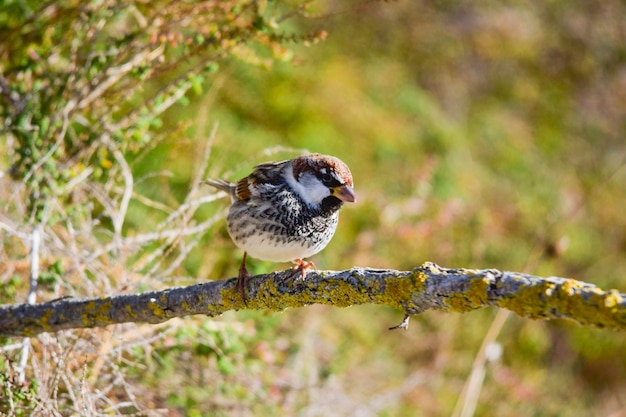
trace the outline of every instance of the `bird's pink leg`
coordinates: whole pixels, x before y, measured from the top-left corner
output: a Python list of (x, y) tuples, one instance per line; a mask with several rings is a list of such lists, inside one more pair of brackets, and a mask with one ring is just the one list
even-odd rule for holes
[(301, 279), (303, 280), (305, 279), (306, 271), (307, 269), (312, 268), (317, 271), (317, 269), (315, 265), (312, 261), (306, 261), (302, 259), (295, 259), (297, 260), (293, 261), (296, 265), (293, 268), (294, 271), (298, 271), (298, 269), (301, 273)]
[(248, 270), (247, 272), (246, 264), (247, 252), (244, 252), (242, 261), (240, 266), (239, 271), (238, 277), (236, 283), (236, 288), (241, 295), (245, 305), (247, 305), (247, 300), (245, 290), (246, 282), (249, 275)]

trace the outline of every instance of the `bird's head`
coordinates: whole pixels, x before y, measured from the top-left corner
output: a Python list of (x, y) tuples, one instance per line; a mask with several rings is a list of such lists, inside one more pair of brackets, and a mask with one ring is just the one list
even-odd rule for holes
[(356, 202), (356, 196), (353, 189), (353, 178), (347, 165), (336, 157), (318, 154), (309, 154), (295, 158), (292, 163), (293, 177), (290, 182), (295, 192), (299, 194), (304, 202), (313, 208), (318, 208), (328, 212), (335, 212), (346, 202)]

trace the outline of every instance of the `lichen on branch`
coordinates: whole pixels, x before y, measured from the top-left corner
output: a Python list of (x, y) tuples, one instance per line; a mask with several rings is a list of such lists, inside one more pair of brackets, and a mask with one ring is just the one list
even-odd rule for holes
[(450, 269), (428, 262), (410, 271), (358, 268), (342, 271), (315, 271), (308, 274), (305, 280), (296, 279), (291, 270), (250, 277), (247, 290), (249, 298), (246, 306), (235, 287), (235, 278), (145, 293), (86, 299), (61, 299), (33, 305), (8, 305), (0, 308), (0, 336), (31, 336), (46, 332), (54, 332), (66, 329), (98, 327), (127, 322), (160, 323), (172, 318), (198, 314), (217, 316), (229, 310), (251, 309), (268, 310), (281, 310), (316, 304), (323, 304), (341, 307), (360, 304), (381, 304), (401, 309), (409, 315), (417, 314), (430, 309), (452, 312), (464, 312), (489, 306), (504, 308), (530, 319), (570, 319), (583, 325), (620, 330), (626, 329), (626, 296), (615, 290), (604, 291), (591, 284), (571, 279), (555, 277), (544, 278), (515, 272), (505, 272), (492, 269)]

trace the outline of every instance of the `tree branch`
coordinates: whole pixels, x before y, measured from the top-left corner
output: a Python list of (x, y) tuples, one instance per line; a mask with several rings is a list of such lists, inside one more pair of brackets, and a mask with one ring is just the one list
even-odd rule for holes
[(342, 307), (359, 304), (380, 304), (402, 309), (409, 316), (431, 309), (447, 311), (464, 312), (488, 306), (494, 306), (510, 310), (523, 317), (538, 319), (568, 318), (584, 325), (622, 330), (626, 330), (626, 296), (615, 290), (604, 291), (591, 284), (571, 279), (555, 277), (544, 278), (515, 272), (504, 272), (496, 270), (448, 269), (428, 262), (410, 271), (383, 270), (364, 268), (354, 268), (344, 271), (317, 271), (308, 273), (305, 281), (296, 278), (292, 270), (250, 277), (247, 286), (248, 302), (246, 306), (235, 287), (235, 278), (139, 294), (131, 294), (80, 300), (62, 299), (34, 305), (11, 305), (0, 308), (0, 336), (31, 336), (44, 332), (54, 332), (66, 329), (96, 327), (127, 322), (160, 323), (172, 318), (198, 314), (217, 316), (229, 310), (250, 309), (279, 310), (315, 304), (324, 304)]

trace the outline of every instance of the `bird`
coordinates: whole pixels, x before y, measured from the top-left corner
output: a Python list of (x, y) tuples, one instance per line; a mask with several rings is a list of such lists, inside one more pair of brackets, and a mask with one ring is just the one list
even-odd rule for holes
[(307, 269), (315, 267), (314, 263), (304, 259), (316, 254), (326, 247), (335, 233), (338, 223), (338, 212), (344, 203), (356, 203), (356, 197), (351, 171), (345, 163), (334, 156), (312, 153), (281, 161), (263, 163), (254, 167), (250, 174), (234, 183), (221, 179), (208, 179), (204, 182), (230, 195), (231, 203), (227, 217), (227, 230), (235, 245), (244, 252), (236, 283), (236, 287), (246, 305), (246, 282), (249, 275), (246, 266), (246, 256), (269, 261), (295, 263), (294, 271), (300, 271), (303, 280)]

